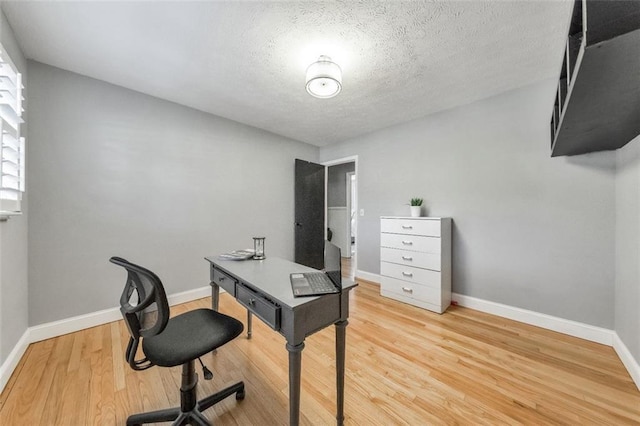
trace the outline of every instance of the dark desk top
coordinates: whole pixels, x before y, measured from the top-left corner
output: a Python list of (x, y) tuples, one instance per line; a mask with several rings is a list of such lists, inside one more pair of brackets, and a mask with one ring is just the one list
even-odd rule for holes
[[(289, 277), (291, 273), (313, 272), (318, 270), (283, 259), (271, 257), (261, 260), (246, 260), (242, 261), (221, 259), (217, 255), (204, 258), (218, 268), (229, 274), (234, 276), (284, 307), (292, 309), (324, 296), (294, 298), (292, 291)], [(355, 282), (343, 278), (343, 291), (348, 291), (357, 286)]]

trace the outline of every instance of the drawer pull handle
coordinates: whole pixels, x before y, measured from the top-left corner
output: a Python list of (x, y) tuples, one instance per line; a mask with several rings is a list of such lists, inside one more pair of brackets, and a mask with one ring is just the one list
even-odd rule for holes
[(411, 261), (414, 259), (410, 256), (402, 256), (402, 259), (407, 261)]
[(414, 228), (410, 225), (402, 225), (402, 229), (412, 229)]
[(406, 287), (402, 287), (403, 292), (405, 292), (411, 294), (413, 293), (413, 290), (410, 288)]
[(254, 305), (256, 300), (253, 298), (249, 298), (249, 305), (253, 305), (252, 306)]
[(219, 281), (221, 282), (225, 280), (225, 277), (219, 277)]
[(407, 245), (413, 245), (413, 242), (411, 241), (404, 240), (403, 239), (402, 244)]
[(413, 277), (413, 273), (409, 272), (402, 272), (402, 275), (408, 277)]

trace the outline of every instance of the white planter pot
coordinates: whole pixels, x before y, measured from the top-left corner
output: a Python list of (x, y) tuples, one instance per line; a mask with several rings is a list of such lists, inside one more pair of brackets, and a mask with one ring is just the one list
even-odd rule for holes
[(421, 206), (410, 206), (411, 212), (411, 217), (420, 217), (421, 215)]

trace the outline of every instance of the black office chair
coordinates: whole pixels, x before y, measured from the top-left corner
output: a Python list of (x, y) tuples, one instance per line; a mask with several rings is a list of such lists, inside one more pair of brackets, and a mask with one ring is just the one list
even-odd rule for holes
[[(125, 268), (128, 274), (124, 290), (120, 299), (121, 311), (131, 336), (126, 351), (127, 362), (135, 370), (143, 370), (155, 365), (166, 367), (182, 366), (181, 403), (179, 407), (132, 415), (127, 418), (127, 425), (173, 421), (173, 425), (184, 425), (188, 424), (209, 425), (208, 420), (200, 413), (218, 402), (235, 393), (237, 401), (245, 398), (244, 382), (239, 382), (201, 400), (196, 400), (196, 387), (198, 379), (195, 369), (195, 360), (232, 340), (242, 333), (244, 327), (240, 321), (210, 309), (196, 309), (169, 319), (169, 306), (163, 286), (159, 278), (153, 272), (118, 257), (111, 257), (110, 262)], [(144, 358), (136, 359), (136, 354), (141, 339)], [(210, 373), (204, 366), (206, 379)]]

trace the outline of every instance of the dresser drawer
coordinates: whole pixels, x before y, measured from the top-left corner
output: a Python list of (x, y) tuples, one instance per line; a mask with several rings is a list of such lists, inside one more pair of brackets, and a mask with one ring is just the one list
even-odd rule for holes
[(251, 312), (259, 317), (268, 325), (272, 328), (277, 331), (280, 329), (280, 307), (265, 299), (259, 294), (239, 283), (236, 287), (236, 299)]
[(382, 261), (428, 269), (436, 271), (441, 271), (441, 255), (434, 253), (413, 252), (411, 251), (382, 247), (381, 250), (381, 261)]
[(441, 272), (435, 271), (385, 262), (381, 262), (381, 275), (384, 276), (389, 277), (408, 282), (417, 283), (425, 286), (441, 288)]
[(230, 294), (235, 297), (236, 293), (235, 287), (236, 287), (237, 280), (231, 276), (220, 270), (212, 267), (211, 279), (213, 283), (217, 284), (218, 286), (222, 288)]
[(437, 288), (429, 287), (418, 284), (410, 283), (392, 278), (386, 277), (382, 277), (381, 282), (381, 291), (404, 297), (410, 299), (435, 305), (441, 305), (441, 288)]
[(406, 235), (382, 233), (381, 236), (381, 246), (384, 247), (420, 252), (435, 253), (437, 254), (441, 252), (441, 239), (436, 237), (429, 237), (410, 235)]
[(389, 219), (381, 218), (381, 232), (386, 233), (391, 233), (413, 235), (417, 235), (437, 237), (441, 237), (441, 220), (405, 219), (399, 218)]

